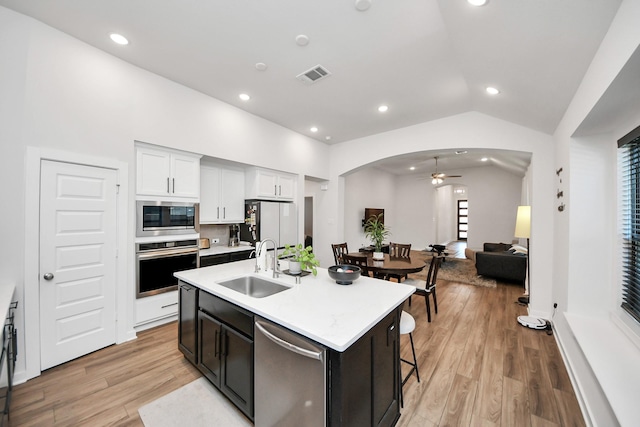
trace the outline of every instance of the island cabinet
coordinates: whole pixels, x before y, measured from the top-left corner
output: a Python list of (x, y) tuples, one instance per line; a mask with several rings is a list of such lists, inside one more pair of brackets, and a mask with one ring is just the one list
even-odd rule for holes
[(200, 290), (198, 306), (198, 347), (197, 366), (207, 379), (229, 398), (247, 417), (254, 420), (254, 382), (253, 359), (254, 354), (253, 331), (253, 314), (220, 298)]
[(399, 308), (387, 316), (344, 352), (329, 351), (329, 399), (328, 418), (330, 426), (394, 426), (400, 416), (399, 394), (400, 390), (399, 371)]
[(197, 364), (197, 326), (198, 320), (197, 316), (198, 304), (198, 288), (183, 282), (179, 282), (179, 317), (178, 340), (178, 345), (180, 350), (184, 355), (187, 360), (194, 364)]

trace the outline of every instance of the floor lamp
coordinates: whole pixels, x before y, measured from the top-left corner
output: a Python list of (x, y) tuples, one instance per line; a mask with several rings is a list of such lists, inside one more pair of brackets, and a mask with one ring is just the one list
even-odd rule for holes
[(530, 286), (530, 282), (529, 275), (530, 271), (529, 244), (531, 225), (531, 206), (518, 206), (517, 213), (515, 231), (514, 235), (518, 238), (526, 238), (527, 244), (527, 266), (526, 283), (524, 295), (518, 298), (519, 303), (529, 304)]
[[(517, 299), (521, 303), (528, 304), (529, 302), (531, 292), (530, 285), (530, 265), (529, 242), (531, 227), (531, 206), (518, 206), (515, 231), (515, 238), (527, 238), (527, 268), (525, 294)], [(534, 329), (546, 329), (548, 324), (542, 319), (536, 318), (529, 316), (518, 316), (517, 321), (522, 325)]]

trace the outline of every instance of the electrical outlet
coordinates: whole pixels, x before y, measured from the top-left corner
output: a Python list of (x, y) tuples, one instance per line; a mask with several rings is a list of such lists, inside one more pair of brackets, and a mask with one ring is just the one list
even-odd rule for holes
[(216, 244), (220, 242), (221, 241), (217, 238), (213, 238), (212, 240), (211, 238), (211, 243)]

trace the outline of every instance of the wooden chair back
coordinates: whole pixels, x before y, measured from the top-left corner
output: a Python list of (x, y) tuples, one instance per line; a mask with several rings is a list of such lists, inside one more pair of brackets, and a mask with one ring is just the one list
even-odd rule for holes
[(443, 256), (433, 256), (432, 258), (426, 278), (426, 282), (425, 291), (430, 292), (436, 285), (438, 272), (444, 258)]
[(348, 254), (348, 249), (346, 241), (345, 243), (335, 244), (331, 244), (332, 248), (334, 257), (335, 265), (343, 264), (344, 263), (343, 259), (343, 255)]
[(390, 257), (403, 258), (409, 258), (410, 256), (411, 244), (390, 243)]
[(342, 260), (343, 258), (343, 264), (353, 265), (357, 266), (361, 268), (361, 275), (365, 276), (369, 276), (369, 271), (367, 267), (367, 256), (363, 254), (364, 255), (354, 255), (344, 254)]

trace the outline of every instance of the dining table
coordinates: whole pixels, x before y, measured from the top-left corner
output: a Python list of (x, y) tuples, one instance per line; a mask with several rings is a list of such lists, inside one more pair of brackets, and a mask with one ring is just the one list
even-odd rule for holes
[(410, 257), (394, 257), (385, 252), (382, 259), (377, 259), (373, 258), (373, 253), (364, 253), (360, 252), (354, 253), (347, 254), (354, 257), (366, 258), (367, 269), (374, 274), (374, 277), (385, 278), (392, 276), (401, 276), (419, 272), (425, 267), (428, 256), (424, 251), (410, 250)]

